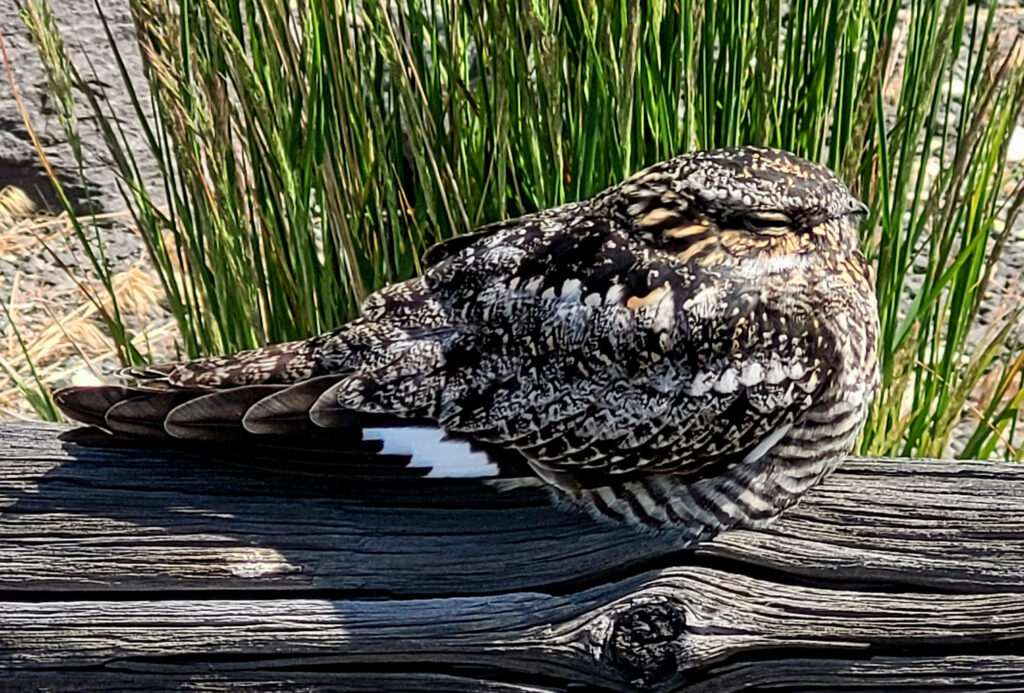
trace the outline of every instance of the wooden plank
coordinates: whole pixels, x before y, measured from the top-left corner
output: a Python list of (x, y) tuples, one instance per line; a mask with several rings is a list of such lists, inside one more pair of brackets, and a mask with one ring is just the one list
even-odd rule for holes
[(347, 691), (353, 693), (421, 693), (428, 691), (459, 693), (556, 693), (558, 689), (525, 684), (496, 682), (474, 677), (445, 674), (339, 672), (333, 671), (316, 673), (267, 670), (263, 671), (243, 670), (208, 672), (177, 673), (187, 667), (167, 667), (165, 672), (144, 672), (88, 671), (33, 673), (18, 672), (6, 674), (0, 682), (0, 690), (19, 691), (57, 690), (62, 692), (112, 690), (121, 693), (150, 693), (155, 690), (198, 690), (210, 693), (221, 691), (232, 693), (239, 690), (280, 691), (288, 693), (303, 693), (309, 691)]
[(781, 659), (768, 662), (745, 663), (724, 667), (711, 678), (702, 679), (684, 687), (687, 693), (717, 693), (721, 691), (762, 690), (834, 691), (852, 689), (863, 691), (893, 691), (909, 689), (919, 691), (1012, 691), (1024, 687), (1024, 656), (1007, 655), (993, 656), (978, 655), (954, 656), (944, 658), (924, 655), (919, 657), (877, 657), (861, 660), (833, 659)]
[(700, 555), (720, 557), (816, 581), (833, 580), (849, 584), (874, 583), (974, 592), (1019, 587), (1024, 579), (1024, 464), (949, 460), (913, 460), (849, 458), (834, 475), (766, 531), (726, 533), (699, 549)]
[(56, 439), (62, 429), (38, 425), (0, 426), (0, 667), (9, 670), (0, 680), (52, 686), (77, 671), (99, 687), (269, 688), (373, 690), (371, 682), (386, 671), (395, 690), (563, 690), (572, 683), (603, 690), (738, 690), (751, 686), (828, 690), (849, 685), (878, 689), (1024, 686), (1024, 467), (1010, 464), (931, 461), (850, 460), (828, 481), (766, 531), (732, 531), (691, 551), (669, 537), (644, 536), (551, 507), (544, 493), (534, 488), (502, 492), (469, 480), (360, 481), (299, 477), (157, 451), (85, 448)]
[[(0, 690), (18, 691), (37, 690), (83, 691), (111, 690), (128, 693), (149, 693), (154, 690), (200, 690), (208, 693), (248, 690), (297, 692), (342, 690), (357, 693), (423, 693), (430, 690), (446, 693), (548, 693), (565, 692), (565, 686), (541, 686), (522, 683), (504, 683), (463, 675), (330, 670), (312, 673), (287, 669), (248, 669), (211, 672), (191, 671), (192, 665), (185, 663), (180, 666), (167, 666), (161, 671), (139, 672), (98, 671), (50, 672), (6, 672), (0, 682)], [(729, 666), (712, 678), (698, 678), (677, 689), (689, 693), (718, 693), (722, 691), (763, 690), (835, 691), (842, 689), (872, 691), (918, 690), (967, 691), (1019, 690), (1024, 684), (1024, 657), (1004, 655), (1000, 656), (924, 657), (913, 659), (882, 657), (864, 661), (837, 659), (796, 659)], [(597, 690), (578, 685), (577, 691)]]
[(552, 587), (561, 583), (601, 579), (633, 570), (681, 547), (670, 538), (650, 537), (551, 507), (546, 494), (533, 489), (502, 493), (472, 480), (424, 480), (388, 486), (278, 474), (178, 456), (63, 446), (48, 427), (0, 428), (0, 439), (9, 443), (0, 452), (0, 591), (164, 591), (170, 589), (326, 589), (371, 594), (454, 595)]
[[(0, 590), (326, 589), (372, 593), (452, 596), (524, 589), (559, 589), (627, 575), (652, 566), (673, 564), (681, 547), (669, 537), (648, 537), (551, 507), (544, 493), (531, 489), (501, 493), (471, 480), (420, 480), (388, 487), (291, 476), (162, 453), (145, 454), (61, 444), (48, 426), (0, 426), (0, 550)], [(971, 592), (1017, 587), (1024, 579), (1024, 466), (1011, 464), (850, 459), (829, 480), (767, 530), (729, 532), (698, 549), (697, 560), (725, 560), (782, 572), (795, 578), (844, 584), (893, 583)]]
[[(1001, 645), (1018, 649), (1024, 637), (1024, 593), (961, 594), (873, 593), (789, 585), (706, 568), (671, 568), (562, 596), (522, 593), (477, 597), (398, 600), (246, 599), (127, 601), (98, 600), (0, 603), (6, 633), (0, 639), (0, 663), (18, 669), (117, 667), (143, 671), (186, 660), (206, 671), (287, 665), (301, 668), (391, 666), (438, 674), (455, 667), (488, 672), (493, 681), (517, 681), (529, 676), (580, 683), (618, 690), (636, 683), (674, 688), (698, 678), (716, 678), (721, 662), (761, 661), (777, 650), (771, 666), (787, 660), (793, 668), (811, 652), (817, 657), (859, 659), (871, 654), (911, 653), (914, 660), (943, 649), (951, 653), (998, 650)], [(742, 671), (728, 668), (729, 677), (764, 675), (756, 669)]]

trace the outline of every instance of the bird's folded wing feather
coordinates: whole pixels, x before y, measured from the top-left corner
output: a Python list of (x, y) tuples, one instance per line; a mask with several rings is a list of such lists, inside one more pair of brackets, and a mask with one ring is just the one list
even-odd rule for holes
[[(697, 473), (708, 463), (742, 459), (809, 405), (825, 377), (829, 362), (796, 311), (783, 319), (760, 301), (760, 291), (723, 271), (696, 269), (635, 240), (628, 230), (604, 217), (531, 217), (495, 231), (429, 268), (421, 280), (384, 291), (368, 302), (366, 319), (405, 331), (411, 326), (395, 319), (410, 303), (420, 306), (418, 327), (436, 330), (433, 337), (399, 347), (400, 361), (358, 371), (327, 390), (316, 407), (425, 417), (462, 436), (522, 451), (529, 459), (576, 472), (672, 471)], [(334, 347), (324, 346), (328, 361)]]
[[(573, 213), (536, 215), (489, 230), (471, 243), (440, 252), (422, 277), (388, 287), (367, 299), (363, 317), (335, 332), (311, 340), (136, 372), (144, 388), (67, 389), (57, 393), (57, 401), (71, 417), (124, 433), (219, 441), (246, 434), (287, 440), (332, 437), (346, 450), (371, 441), (384, 453), (413, 445), (433, 447), (443, 439), (478, 450), (514, 450), (544, 467), (576, 474), (657, 471), (701, 475), (710, 463), (742, 459), (810, 404), (827, 363), (791, 314), (785, 331), (772, 331), (772, 308), (761, 305), (759, 291), (724, 273), (691, 267), (636, 241), (625, 228), (606, 218)], [(422, 431), (398, 437), (397, 428)]]

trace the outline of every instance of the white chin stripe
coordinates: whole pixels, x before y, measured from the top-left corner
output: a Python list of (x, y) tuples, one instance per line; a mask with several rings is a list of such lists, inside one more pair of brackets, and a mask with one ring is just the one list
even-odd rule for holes
[(437, 428), (408, 426), (410, 427), (363, 428), (363, 441), (383, 441), (382, 454), (411, 456), (410, 468), (430, 468), (427, 477), (450, 478), (481, 477), (494, 477), (499, 475), (498, 466), (483, 451), (473, 451), (467, 441), (445, 439), (445, 432)]

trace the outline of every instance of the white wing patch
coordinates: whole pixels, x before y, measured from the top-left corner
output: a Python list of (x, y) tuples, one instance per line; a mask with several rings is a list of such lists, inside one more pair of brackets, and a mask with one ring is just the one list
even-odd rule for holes
[(415, 468), (430, 468), (427, 478), (457, 478), (498, 476), (499, 468), (485, 452), (472, 450), (470, 444), (466, 441), (446, 439), (444, 431), (433, 427), (409, 426), (399, 427), (364, 428), (363, 441), (383, 441), (382, 454), (407, 455), (411, 457), (409, 466)]

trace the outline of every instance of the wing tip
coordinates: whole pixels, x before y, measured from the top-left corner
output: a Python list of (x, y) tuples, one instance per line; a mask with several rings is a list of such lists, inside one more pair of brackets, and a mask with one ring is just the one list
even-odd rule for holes
[(202, 393), (178, 404), (169, 410), (162, 421), (167, 433), (175, 438), (212, 441), (229, 441), (253, 432), (244, 425), (245, 416), (255, 404), (280, 391), (287, 386), (285, 385), (251, 385)]
[(273, 433), (290, 432), (296, 420), (318, 428), (349, 428), (353, 422), (352, 416), (336, 407), (329, 407), (328, 403), (331, 399), (330, 393), (341, 378), (337, 375), (329, 375), (313, 378), (293, 385), (254, 404), (243, 419), (243, 425), (252, 433)]
[(115, 385), (101, 385), (97, 386), (69, 386), (56, 389), (52, 393), (53, 401), (60, 411), (70, 419), (89, 425), (95, 426), (109, 431), (110, 429), (106, 422), (106, 415), (110, 408), (129, 397), (131, 392), (127, 387)]

